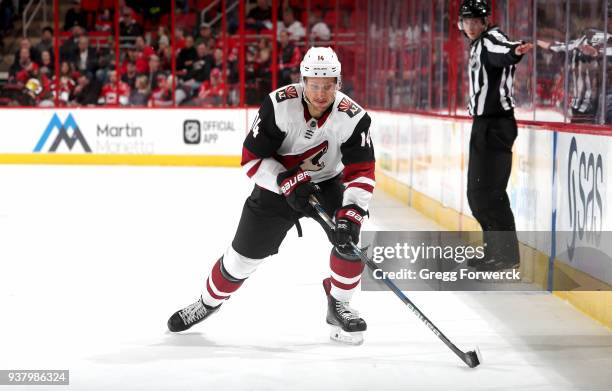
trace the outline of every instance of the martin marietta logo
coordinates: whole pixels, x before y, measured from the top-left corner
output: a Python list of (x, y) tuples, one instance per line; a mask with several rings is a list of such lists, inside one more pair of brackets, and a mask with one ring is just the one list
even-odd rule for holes
[(56, 152), (59, 147), (63, 142), (67, 147), (71, 151), (77, 142), (85, 152), (91, 153), (92, 151), (90, 147), (79, 128), (72, 114), (68, 114), (64, 122), (60, 120), (59, 116), (55, 113), (38, 142), (33, 152), (41, 152), (56, 129), (57, 129), (56, 135), (51, 144), (47, 152)]

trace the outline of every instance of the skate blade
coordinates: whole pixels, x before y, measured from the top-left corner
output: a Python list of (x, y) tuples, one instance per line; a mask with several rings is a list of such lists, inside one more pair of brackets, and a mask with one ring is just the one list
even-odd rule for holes
[(347, 332), (336, 326), (331, 326), (330, 335), (331, 340), (342, 344), (351, 345), (361, 345), (364, 341), (363, 332)]

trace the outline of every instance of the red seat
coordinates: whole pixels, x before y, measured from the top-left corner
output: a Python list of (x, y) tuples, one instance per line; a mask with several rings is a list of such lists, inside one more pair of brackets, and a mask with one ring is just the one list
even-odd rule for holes
[(81, 5), (82, 9), (89, 11), (95, 11), (100, 8), (100, 0), (81, 0)]
[(336, 12), (334, 11), (328, 11), (327, 13), (326, 11), (324, 18), (324, 22), (331, 28), (333, 28), (335, 26), (336, 22)]

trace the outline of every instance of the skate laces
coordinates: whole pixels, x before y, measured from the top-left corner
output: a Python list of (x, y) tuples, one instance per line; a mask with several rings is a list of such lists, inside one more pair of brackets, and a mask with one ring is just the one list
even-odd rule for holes
[(184, 323), (187, 325), (196, 321), (204, 317), (207, 311), (203, 304), (201, 300), (199, 300), (185, 308), (179, 312), (179, 314)]
[(343, 319), (348, 320), (358, 319), (359, 317), (359, 313), (348, 305), (348, 302), (336, 301), (335, 305), (338, 313)]

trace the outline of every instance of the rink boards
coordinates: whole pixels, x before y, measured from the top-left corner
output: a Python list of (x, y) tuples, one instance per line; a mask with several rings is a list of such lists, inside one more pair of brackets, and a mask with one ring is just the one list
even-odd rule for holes
[[(569, 300), (587, 313), (608, 325), (612, 325), (612, 300), (610, 292), (568, 292), (577, 286), (600, 286), (604, 283), (612, 286), (612, 261), (593, 261), (575, 249), (591, 249), (612, 256), (612, 240), (603, 240), (603, 233), (612, 231), (612, 193), (607, 191), (609, 170), (612, 165), (612, 138), (600, 135), (572, 133), (535, 125), (520, 127), (514, 150), (513, 167), (508, 189), (521, 241), (523, 274), (548, 289)], [(0, 163), (33, 164), (117, 164), (239, 166), (242, 141), (257, 113), (257, 109), (31, 109), (2, 109), (3, 126), (0, 132)], [(440, 116), (375, 111), (370, 113), (373, 118), (372, 132), (377, 158), (377, 181), (379, 186), (449, 229), (475, 231), (480, 229), (471, 215), (466, 196), (467, 160), (471, 121)], [(553, 232), (552, 236), (528, 234), (535, 231)]]
[(247, 109), (216, 110), (172, 109), (79, 109), (30, 109), (2, 110), (3, 127), (0, 133), (0, 162), (102, 164), (158, 164), (181, 165), (238, 165), (240, 149), (247, 127)]
[[(612, 294), (609, 290), (612, 283), (612, 241), (605, 240), (612, 228), (612, 194), (607, 191), (609, 170), (612, 165), (612, 138), (606, 136), (566, 132), (539, 126), (519, 126), (519, 134), (514, 147), (513, 165), (508, 190), (521, 242), (522, 266), (523, 274), (559, 296), (569, 300), (586, 313), (608, 325), (612, 325)], [(471, 121), (434, 116), (385, 112), (372, 112), (374, 128), (372, 134), (377, 154), (377, 183), (449, 230), (478, 230), (478, 226), (471, 214), (466, 195), (468, 155)], [(535, 231), (549, 231), (552, 235), (538, 235)], [(602, 257), (589, 257), (593, 250)]]

